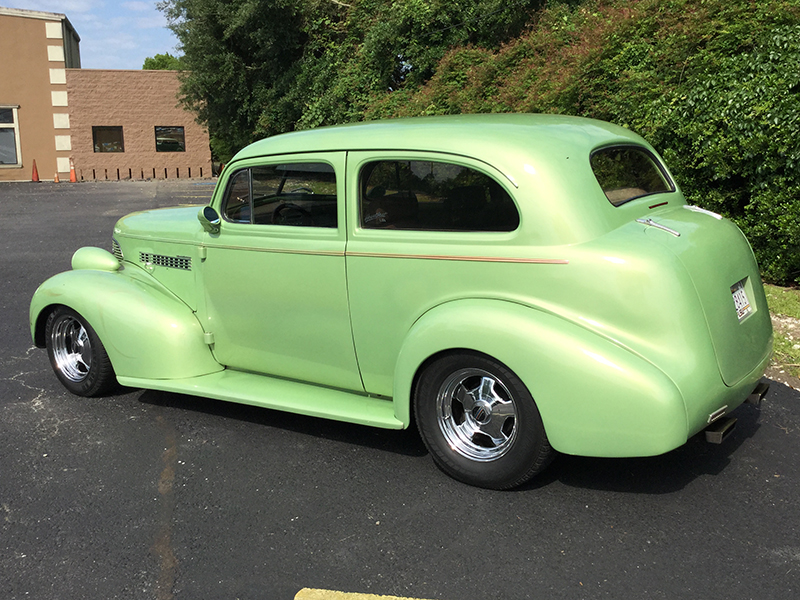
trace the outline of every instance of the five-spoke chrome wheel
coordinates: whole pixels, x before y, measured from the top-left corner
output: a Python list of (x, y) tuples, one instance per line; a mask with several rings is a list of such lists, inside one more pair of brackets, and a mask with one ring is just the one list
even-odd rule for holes
[(414, 391), (414, 408), (418, 429), (437, 466), (453, 477), (470, 484), (493, 489), (508, 489), (522, 484), (546, 467), (553, 455), (538, 409), (529, 391), (516, 374), (505, 365), (486, 355), (470, 352), (446, 353), (424, 367)]
[(86, 330), (78, 319), (67, 316), (58, 321), (52, 331), (50, 340), (52, 345), (53, 356), (57, 367), (67, 379), (76, 383), (82, 382), (89, 374), (92, 362), (92, 345)]
[(511, 448), (517, 433), (517, 418), (514, 398), (502, 382), (489, 372), (474, 368), (466, 368), (454, 372), (444, 380), (437, 395), (436, 404), (439, 426), (446, 440), (453, 450), (470, 459), (482, 462), (494, 460), (504, 455)]
[(61, 306), (55, 308), (48, 316), (45, 329), (45, 335), (48, 352), (52, 368), (61, 382), (70, 392), (82, 396), (97, 396), (109, 391), (116, 383), (116, 378), (109, 358), (101, 341), (93, 329), (81, 315), (67, 307)]

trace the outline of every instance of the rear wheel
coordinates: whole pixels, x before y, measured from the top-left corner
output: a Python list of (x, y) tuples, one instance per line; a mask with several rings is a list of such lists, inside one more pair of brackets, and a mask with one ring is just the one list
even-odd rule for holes
[(54, 372), (64, 386), (71, 392), (80, 396), (96, 396), (108, 392), (116, 383), (114, 371), (103, 345), (94, 331), (81, 315), (66, 307), (58, 307), (48, 317), (45, 333), (48, 355)]
[(508, 489), (522, 484), (546, 467), (553, 455), (539, 412), (531, 395), (516, 375), (502, 363), (483, 355), (468, 353), (446, 355), (428, 366), (420, 377), (415, 392), (415, 413), (419, 431), (435, 462), (447, 474), (466, 483), (492, 489)]

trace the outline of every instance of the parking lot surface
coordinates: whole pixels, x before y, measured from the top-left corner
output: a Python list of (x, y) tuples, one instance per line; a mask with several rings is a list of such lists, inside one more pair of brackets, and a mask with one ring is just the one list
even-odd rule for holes
[(49, 276), (69, 268), (72, 253), (85, 244), (109, 248), (114, 221), (130, 211), (184, 203), (204, 204), (211, 195), (213, 181), (170, 181), (72, 184), (0, 184), (0, 259), (3, 350), (0, 354), (0, 597), (7, 599), (292, 599), (303, 587), (443, 600), (541, 598), (612, 598), (795, 599), (800, 593), (800, 393), (775, 382), (760, 410), (747, 405), (737, 409), (738, 427), (723, 445), (709, 445), (697, 438), (665, 456), (637, 459), (596, 459), (562, 456), (529, 485), (511, 492), (486, 491), (462, 485), (437, 471), (415, 431), (384, 431), (175, 394), (127, 389), (105, 398), (81, 399), (64, 391), (51, 371), (45, 351), (33, 348), (28, 329), (28, 302), (37, 285)]

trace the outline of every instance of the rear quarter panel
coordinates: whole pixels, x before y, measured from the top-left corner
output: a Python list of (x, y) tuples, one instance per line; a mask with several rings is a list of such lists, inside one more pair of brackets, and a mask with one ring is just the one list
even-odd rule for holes
[[(610, 456), (656, 455), (672, 449), (686, 442), (687, 424), (683, 398), (674, 383), (660, 370), (642, 358), (589, 331), (555, 316), (507, 301), (473, 299), (445, 303), (426, 313), (414, 326), (408, 336), (398, 359), (395, 381), (395, 398), (408, 398), (412, 392), (410, 384), (421, 361), (442, 352), (467, 349), (488, 354), (510, 367), (527, 386), (538, 406), (552, 447), (561, 452), (581, 455)], [(400, 414), (401, 421), (409, 416)]]

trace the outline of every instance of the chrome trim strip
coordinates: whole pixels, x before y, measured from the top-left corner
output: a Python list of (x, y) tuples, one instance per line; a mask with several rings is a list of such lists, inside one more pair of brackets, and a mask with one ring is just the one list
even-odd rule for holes
[(708, 215), (718, 220), (722, 220), (723, 218), (722, 216), (714, 212), (697, 206), (691, 205), (684, 205), (683, 208), (691, 211)]
[(680, 233), (676, 231), (658, 223), (649, 218), (641, 218), (636, 220), (636, 222), (662, 230), (675, 236), (676, 237), (680, 237)]
[(211, 249), (232, 250), (287, 254), (310, 255), (344, 257), (345, 255), (344, 251), (307, 250), (295, 249), (262, 248), (243, 246), (214, 245), (209, 244), (204, 244), (204, 248)]
[(274, 253), (319, 256), (374, 258), (388, 258), (434, 260), (500, 263), (567, 265), (570, 261), (567, 259), (520, 258), (506, 257), (464, 256), (442, 255), (424, 255), (389, 253), (353, 252), (336, 251), (264, 248), (208, 244), (204, 244), (198, 248)]
[(728, 405), (725, 405), (720, 408), (712, 413), (708, 417), (707, 424), (710, 424), (722, 417), (727, 411)]
[(393, 258), (412, 259), (435, 260), (461, 261), (478, 262), (518, 263), (531, 264), (557, 264), (562, 265), (569, 264), (569, 260), (565, 259), (547, 259), (525, 258), (497, 257), (464, 256), (442, 255), (425, 255), (403, 254), (358, 252), (352, 252), (348, 251), (345, 256), (352, 257), (383, 258)]

